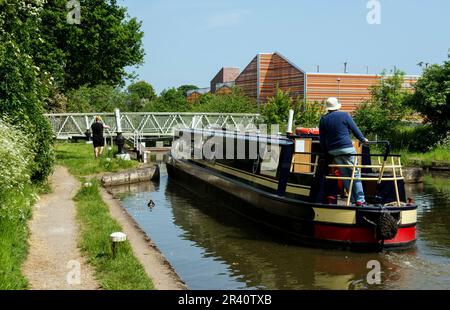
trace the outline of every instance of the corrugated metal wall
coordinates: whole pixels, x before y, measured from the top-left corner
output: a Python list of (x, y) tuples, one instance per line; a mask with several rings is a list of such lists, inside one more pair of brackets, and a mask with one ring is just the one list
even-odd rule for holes
[(286, 59), (277, 53), (276, 53), (273, 55), (274, 73), (273, 77), (276, 84), (281, 90), (289, 92), (292, 97), (297, 97), (304, 98), (304, 85), (305, 74), (298, 68), (292, 64)]
[(289, 92), (292, 97), (304, 97), (304, 73), (279, 54), (275, 53), (273, 54), (261, 54), (257, 55), (236, 80), (236, 85), (248, 96), (258, 100), (262, 103), (266, 103), (269, 97), (274, 97), (277, 87), (286, 92)]
[(329, 97), (334, 97), (338, 98), (342, 105), (344, 111), (352, 111), (357, 108), (357, 106), (371, 97), (370, 91), (370, 87), (378, 83), (381, 77), (374, 75), (362, 75), (340, 74), (331, 74), (309, 73), (307, 75), (307, 100), (311, 102), (317, 101), (321, 102), (325, 100)]
[[(312, 102), (317, 101), (321, 102), (324, 101), (329, 97), (334, 97), (338, 98), (342, 105), (342, 110), (350, 112), (355, 110), (364, 102), (368, 101), (371, 97), (371, 87), (381, 82), (381, 76), (377, 75), (342, 74), (307, 73), (307, 92), (306, 96), (308, 101)], [(412, 89), (412, 85), (417, 81), (417, 77), (409, 76), (405, 76), (404, 89)]]
[(263, 103), (267, 102), (267, 99), (275, 94), (274, 75), (274, 68), (272, 60), (274, 54), (260, 54), (259, 57), (259, 102)]
[(257, 87), (257, 74), (258, 76), (257, 69), (258, 58), (256, 55), (253, 59), (236, 79), (236, 84), (242, 91), (247, 96), (256, 100), (258, 92)]

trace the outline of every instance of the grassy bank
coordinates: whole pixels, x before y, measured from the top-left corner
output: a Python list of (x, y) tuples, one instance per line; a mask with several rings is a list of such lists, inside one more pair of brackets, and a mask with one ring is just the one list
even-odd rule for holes
[[(143, 268), (135, 257), (128, 242), (121, 245), (116, 257), (112, 257), (109, 235), (113, 232), (122, 231), (121, 227), (110, 215), (108, 206), (103, 201), (99, 192), (99, 183), (95, 180), (91, 180), (91, 186), (84, 186), (77, 194), (75, 198), (77, 209), (77, 216), (81, 229), (81, 237), (80, 246), (89, 262), (95, 269), (95, 277), (103, 289), (121, 290), (138, 289), (154, 289), (152, 281), (148, 278)], [(86, 183), (84, 176), (107, 172), (112, 172), (135, 167), (139, 164), (134, 161), (124, 161), (113, 158), (113, 152), (106, 149), (104, 157), (100, 159), (94, 159), (92, 146), (85, 143), (58, 143), (55, 147), (57, 163), (67, 167), (72, 175), (78, 177), (82, 184)]]
[(126, 242), (118, 248), (115, 258), (113, 258), (110, 245), (109, 236), (111, 232), (121, 231), (120, 225), (110, 217), (108, 206), (103, 201), (99, 193), (99, 186), (98, 182), (94, 180), (91, 186), (83, 187), (78, 193), (75, 198), (77, 209), (77, 217), (80, 223), (81, 229), (81, 247), (87, 257), (89, 262), (96, 270), (95, 275), (102, 288), (116, 290), (144, 289), (145, 290), (154, 288), (152, 282), (147, 276), (143, 268), (133, 254), (130, 245)]
[(108, 147), (105, 147), (105, 152), (103, 157), (99, 159), (94, 159), (93, 146), (85, 143), (70, 143), (66, 142), (64, 143), (58, 143), (55, 145), (56, 157), (58, 164), (62, 165), (67, 167), (72, 175), (79, 177), (96, 174), (104, 172), (114, 172), (125, 169), (134, 167), (139, 164), (135, 161), (126, 161), (114, 158), (113, 150), (108, 150)]
[(430, 167), (435, 161), (440, 162), (450, 167), (450, 150), (443, 148), (438, 148), (429, 152), (421, 153), (414, 153), (405, 151), (401, 151), (402, 159), (402, 163), (406, 166), (412, 166), (417, 165), (425, 167)]
[(8, 208), (7, 212), (1, 212), (0, 223), (0, 290), (22, 290), (28, 288), (28, 282), (21, 272), (21, 266), (27, 257), (28, 251), (28, 243), (29, 231), (27, 221), (31, 218), (32, 210), (32, 206), (36, 201), (36, 195), (44, 192), (48, 190), (48, 185), (38, 186), (27, 185), (19, 192), (15, 191), (11, 191), (9, 195), (3, 198), (3, 204), (0, 208), (7, 206)]

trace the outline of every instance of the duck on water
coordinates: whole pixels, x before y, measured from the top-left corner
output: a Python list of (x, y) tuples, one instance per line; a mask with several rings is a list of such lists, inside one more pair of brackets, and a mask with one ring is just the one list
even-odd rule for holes
[[(298, 128), (294, 133), (290, 132), (285, 136), (261, 134), (258, 130), (243, 132), (220, 129), (203, 129), (187, 128), (175, 130), (173, 146), (167, 164), (167, 170), (170, 177), (189, 186), (194, 186), (225, 200), (231, 209), (257, 222), (279, 231), (295, 241), (308, 245), (370, 250), (401, 249), (413, 247), (416, 239), (417, 206), (406, 197), (400, 156), (390, 153), (389, 141), (368, 141), (363, 145), (353, 142), (358, 154), (341, 154), (333, 156), (324, 153), (321, 146), (319, 129)], [(364, 204), (351, 202), (353, 186), (358, 182), (362, 185), (365, 196)], [(355, 160), (350, 164), (336, 159), (340, 156), (354, 156)], [(383, 146), (383, 151), (370, 153), (374, 145)], [(350, 177), (339, 174), (343, 168), (351, 170)], [(288, 128), (292, 128), (292, 112)]]

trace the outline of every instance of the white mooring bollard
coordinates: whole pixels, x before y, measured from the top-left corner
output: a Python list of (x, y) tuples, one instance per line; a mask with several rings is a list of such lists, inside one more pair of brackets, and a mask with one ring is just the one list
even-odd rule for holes
[(127, 237), (125, 233), (121, 232), (115, 232), (110, 235), (111, 244), (112, 248), (112, 254), (115, 259), (117, 248), (116, 250), (117, 244), (127, 241)]

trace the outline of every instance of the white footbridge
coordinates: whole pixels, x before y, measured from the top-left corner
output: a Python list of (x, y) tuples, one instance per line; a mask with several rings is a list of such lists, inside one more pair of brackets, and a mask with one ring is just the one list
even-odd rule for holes
[(138, 137), (169, 137), (173, 135), (173, 130), (180, 127), (185, 128), (189, 127), (194, 128), (216, 128), (233, 127), (242, 130), (255, 128), (261, 115), (256, 114), (216, 113), (189, 113), (167, 112), (121, 112), (117, 110), (113, 113), (76, 113), (54, 114), (45, 114), (52, 126), (55, 138), (59, 140), (65, 140), (85, 136), (86, 132), (91, 126), (97, 115), (101, 117), (106, 125), (111, 127), (104, 132), (105, 137), (111, 137), (115, 136), (120, 132), (124, 137), (134, 140)]

